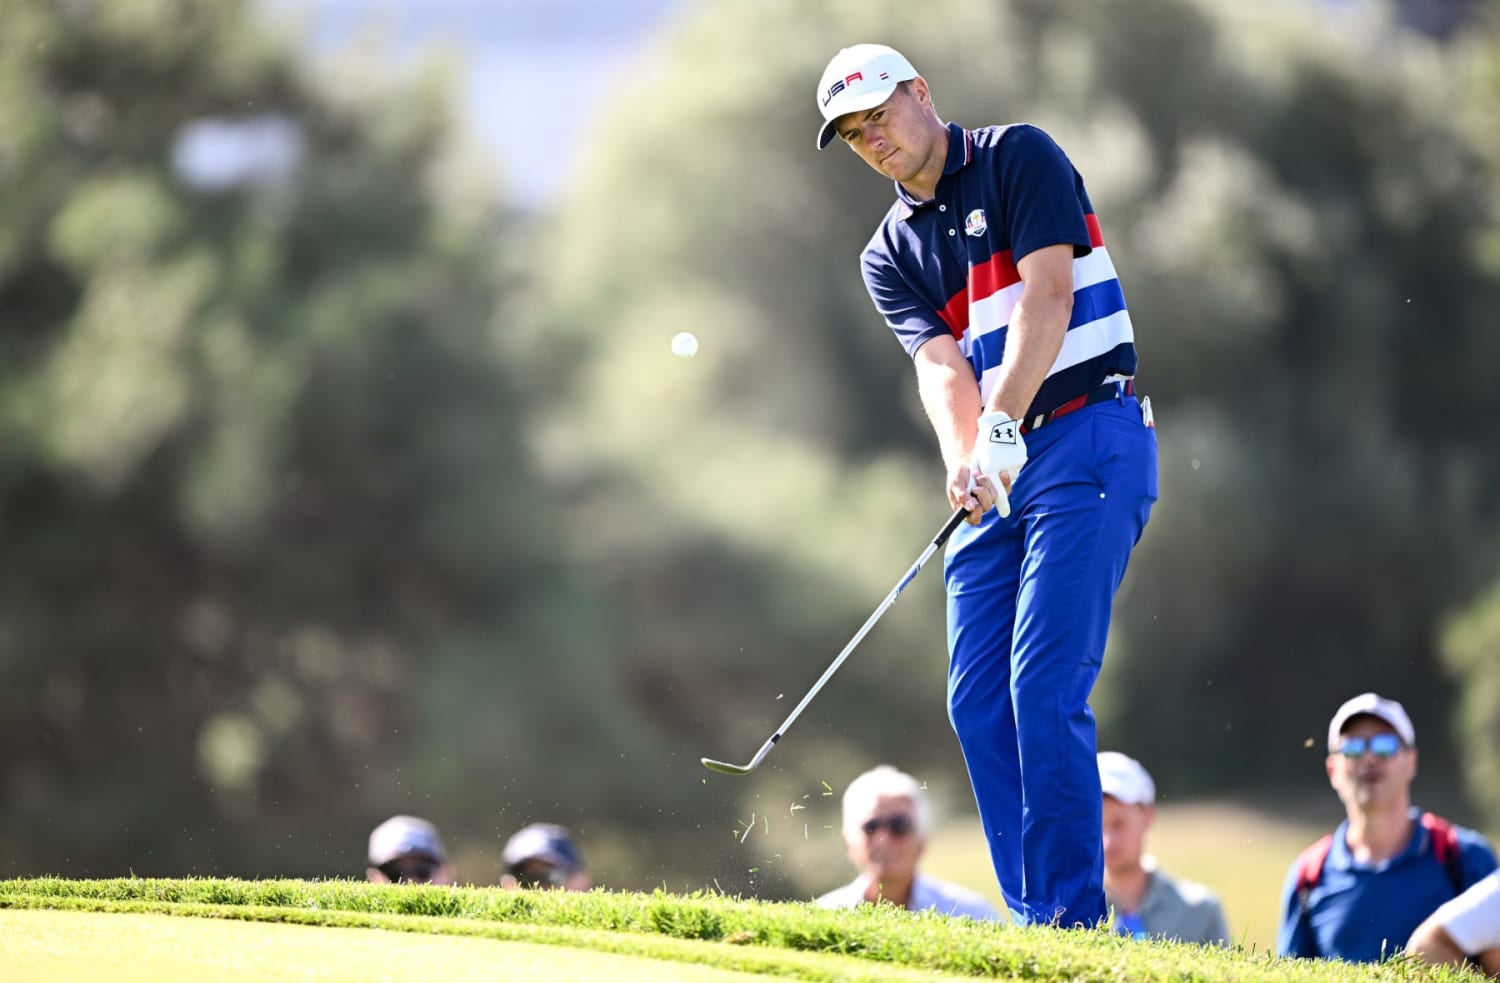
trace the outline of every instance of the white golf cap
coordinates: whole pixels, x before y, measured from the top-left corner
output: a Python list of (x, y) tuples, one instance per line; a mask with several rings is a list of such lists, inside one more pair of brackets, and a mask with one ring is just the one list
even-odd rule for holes
[(379, 866), (399, 858), (409, 856), (424, 856), (439, 862), (446, 862), (447, 854), (436, 827), (427, 820), (407, 815), (397, 815), (380, 824), (370, 835), (368, 843), (368, 858), (371, 865)]
[(1406, 712), (1400, 703), (1382, 697), (1372, 692), (1366, 692), (1350, 699), (1340, 706), (1330, 722), (1328, 732), (1328, 748), (1330, 752), (1336, 751), (1344, 727), (1354, 717), (1363, 715), (1374, 716), (1391, 726), (1406, 745), (1415, 746), (1414, 728)]
[(1149, 805), (1154, 803), (1155, 789), (1153, 780), (1139, 762), (1123, 753), (1110, 751), (1098, 753), (1097, 758), (1103, 794), (1111, 797), (1127, 805)]
[(818, 104), (825, 121), (818, 132), (817, 147), (821, 150), (831, 142), (835, 135), (834, 121), (844, 114), (871, 109), (883, 103), (895, 90), (898, 83), (918, 77), (917, 71), (903, 55), (887, 45), (861, 43), (841, 50), (827, 65), (818, 84), (817, 93)]

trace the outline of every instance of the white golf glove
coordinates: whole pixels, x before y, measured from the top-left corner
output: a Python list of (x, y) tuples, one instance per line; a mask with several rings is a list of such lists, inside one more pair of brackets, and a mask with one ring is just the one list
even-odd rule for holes
[(974, 467), (993, 482), (996, 494), (996, 506), (1002, 519), (1010, 514), (1010, 505), (1001, 478), (1001, 473), (1008, 473), (1013, 485), (1027, 460), (1026, 444), (1020, 430), (1020, 421), (999, 412), (981, 414), (978, 420), (974, 457)]

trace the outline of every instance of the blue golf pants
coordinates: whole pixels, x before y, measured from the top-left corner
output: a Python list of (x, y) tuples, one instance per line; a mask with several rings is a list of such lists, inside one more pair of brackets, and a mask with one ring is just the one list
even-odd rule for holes
[(948, 714), (961, 744), (1000, 888), (1014, 918), (1026, 924), (1094, 925), (1104, 918), (1101, 787), (1097, 769), (1095, 721), (1087, 700), (1101, 668), (1113, 598), (1157, 495), (1157, 444), (1135, 397), (1123, 395), (1057, 418), (1027, 435), (1028, 459), (1012, 492), (1010, 517), (1003, 519), (992, 509), (978, 526), (961, 525), (950, 540), (945, 560), (949, 634)]

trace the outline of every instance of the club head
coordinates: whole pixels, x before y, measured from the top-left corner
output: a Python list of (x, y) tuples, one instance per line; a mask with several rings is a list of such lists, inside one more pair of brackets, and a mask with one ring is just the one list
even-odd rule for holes
[(700, 759), (704, 766), (709, 769), (720, 773), (738, 776), (748, 774), (753, 770), (755, 764), (745, 766), (737, 765), (704, 757)]

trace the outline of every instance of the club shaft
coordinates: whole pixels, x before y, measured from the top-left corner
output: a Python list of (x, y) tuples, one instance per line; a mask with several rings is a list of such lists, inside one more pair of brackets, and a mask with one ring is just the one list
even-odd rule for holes
[(782, 723), (757, 753), (748, 767), (753, 768), (765, 757), (826, 683), (834, 674), (922, 568), (928, 560), (947, 540), (968, 514), (968, 510), (960, 508), (949, 519), (908, 570)]

